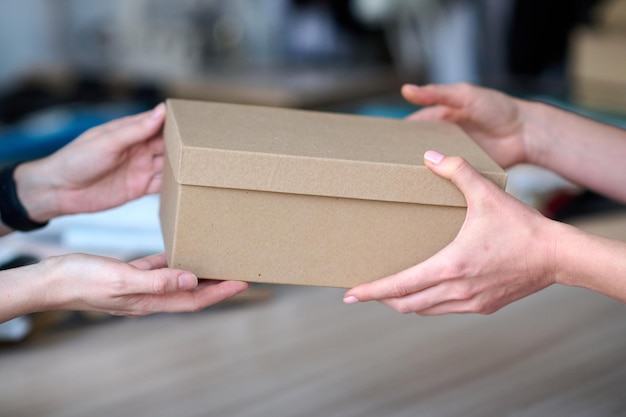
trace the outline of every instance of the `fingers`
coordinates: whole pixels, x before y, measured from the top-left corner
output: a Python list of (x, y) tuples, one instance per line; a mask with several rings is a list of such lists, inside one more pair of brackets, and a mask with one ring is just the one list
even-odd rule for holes
[(193, 274), (189, 272), (165, 268), (163, 269), (157, 269), (149, 272), (149, 274), (153, 276), (151, 288), (154, 294), (161, 294), (176, 291), (194, 289), (198, 284), (198, 278)]
[(114, 136), (116, 141), (124, 148), (152, 137), (160, 130), (163, 124), (165, 115), (165, 105), (162, 102), (150, 111), (118, 119), (97, 127), (89, 131), (89, 137), (94, 137), (106, 135)]
[(158, 192), (161, 190), (161, 185), (163, 178), (163, 166), (165, 155), (164, 156), (165, 148), (164, 150), (165, 145), (163, 140), (163, 136), (159, 135), (150, 140), (150, 149), (152, 157), (150, 168), (152, 175), (146, 186), (145, 194), (150, 194)]
[(348, 304), (401, 297), (426, 289), (435, 284), (438, 277), (434, 272), (437, 268), (438, 258), (436, 254), (434, 257), (422, 263), (390, 276), (368, 283), (362, 284), (349, 290), (345, 295), (343, 301)]
[(162, 182), (162, 175), (160, 174), (155, 174), (150, 180), (146, 188), (145, 193), (146, 194), (153, 194), (159, 192), (161, 188)]
[(469, 97), (471, 97), (474, 87), (464, 83), (459, 84), (445, 85), (446, 84), (428, 85), (420, 87), (415, 85), (407, 84), (402, 87), (401, 92), (404, 98), (411, 103), (421, 106), (426, 106), (441, 105), (456, 108), (462, 108), (467, 105)]
[[(192, 295), (193, 293), (195, 306), (192, 307), (196, 310), (204, 308), (211, 305), (224, 301), (248, 289), (250, 285), (246, 282), (238, 281), (214, 281), (212, 285), (203, 286), (196, 291), (191, 292)], [(188, 308), (191, 306), (186, 306), (178, 307), (179, 308)], [(175, 303), (170, 306), (174, 307)]]
[(167, 312), (171, 313), (190, 312), (196, 312), (208, 307), (226, 300), (244, 291), (249, 288), (249, 284), (245, 282), (233, 281), (213, 281), (203, 285), (197, 289), (192, 291), (182, 291), (170, 294), (157, 296), (147, 296), (142, 299), (141, 306), (141, 310), (135, 315), (144, 315), (156, 312)]
[(148, 144), (150, 151), (151, 155), (163, 155), (165, 151), (165, 146), (164, 139), (162, 135), (156, 135), (150, 140)]
[(165, 254), (162, 253), (138, 259), (128, 264), (140, 271), (131, 277), (127, 278), (128, 282), (124, 292), (126, 295), (131, 294), (141, 294), (164, 295), (177, 292), (186, 292), (190, 290), (203, 291), (205, 287), (209, 286), (213, 287), (219, 285), (214, 291), (218, 290), (223, 293), (223, 297), (229, 297), (234, 290), (237, 293), (248, 287), (248, 284), (236, 281), (200, 280), (190, 272), (171, 268), (167, 268), (167, 259)]
[[(373, 282), (360, 285), (350, 290), (345, 294), (344, 302), (348, 304), (374, 300), (395, 299), (419, 292), (448, 280), (454, 279), (464, 274), (462, 262), (455, 263), (451, 260), (458, 259), (455, 252), (455, 242), (453, 242), (437, 254), (422, 263), (391, 276)], [(463, 158), (455, 157), (448, 157), (435, 151), (427, 151), (424, 156), (425, 164), (436, 174), (453, 182), (463, 193), (469, 205), (480, 206), (486, 187), (495, 186), (488, 180), (483, 177), (468, 163)], [(423, 294), (422, 297), (415, 300), (416, 305), (401, 305), (397, 306), (400, 311), (406, 312), (426, 309), (434, 306), (427, 303), (433, 301)], [(424, 293), (429, 295), (433, 291)]]
[[(454, 257), (454, 253), (448, 253), (445, 248), (440, 254), (420, 265), (406, 270), (396, 275), (356, 287), (347, 292), (343, 302), (350, 304), (358, 302), (377, 301), (403, 314), (414, 313), (421, 315), (437, 315), (455, 313), (470, 313), (491, 314), (503, 305), (497, 303), (497, 299), (491, 299), (486, 295), (488, 292), (485, 281), (466, 278), (462, 269), (449, 269), (441, 259), (448, 259)], [(438, 262), (432, 262), (436, 257)], [(427, 262), (431, 264), (426, 267)]]
[(165, 294), (178, 291), (190, 290), (198, 287), (198, 278), (190, 272), (167, 267), (167, 258), (165, 253), (160, 253), (135, 260), (129, 263), (135, 270), (130, 273), (134, 275), (127, 278), (127, 284), (125, 290), (126, 294), (140, 293), (151, 294)]
[(447, 280), (426, 289), (405, 296), (380, 300), (381, 303), (388, 306), (401, 313), (415, 313), (421, 315), (436, 315), (454, 313), (476, 313), (489, 314), (496, 310), (493, 306), (486, 303), (482, 293), (485, 289), (481, 284), (479, 280), (472, 280), (467, 279), (455, 279)]
[(128, 263), (111, 258), (80, 254), (60, 256), (45, 259), (45, 269), (50, 271), (55, 285), (50, 297), (55, 308), (71, 310), (107, 312), (114, 315), (141, 316), (158, 312), (189, 312), (196, 311), (231, 297), (247, 289), (249, 285), (245, 282), (227, 281), (203, 280), (201, 286), (197, 277), (190, 272), (166, 267), (166, 259), (163, 254), (153, 255)]
[(139, 267), (135, 268), (123, 276), (123, 283), (120, 295), (141, 294), (154, 294), (158, 295), (193, 289), (198, 285), (198, 278), (192, 273), (187, 271), (163, 267), (150, 270), (141, 268), (148, 268), (153, 264), (157, 265), (161, 264), (159, 259), (144, 258), (143, 260), (135, 261), (134, 266), (138, 261)]
[(135, 260), (129, 263), (131, 265), (141, 270), (145, 270), (145, 271), (159, 268), (163, 268), (167, 267), (167, 259), (165, 253), (160, 253)]
[(436, 106), (427, 107), (417, 111), (410, 115), (406, 117), (407, 120), (416, 121), (440, 121), (457, 122), (461, 117), (461, 113), (459, 110), (449, 107), (441, 105), (434, 105)]

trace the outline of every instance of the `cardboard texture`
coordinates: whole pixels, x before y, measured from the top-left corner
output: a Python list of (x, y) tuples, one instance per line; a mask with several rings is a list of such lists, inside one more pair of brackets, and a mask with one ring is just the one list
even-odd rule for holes
[(571, 39), (571, 52), (570, 75), (573, 97), (576, 102), (587, 107), (611, 112), (626, 113), (626, 0), (611, 0), (603, 3), (596, 8), (595, 25), (590, 28), (582, 28), (574, 32)]
[(259, 282), (326, 286), (347, 288), (397, 272), (425, 260), (452, 241), (464, 221), (466, 209), (464, 197), (454, 185), (430, 172), (423, 164), (423, 153), (430, 148), (447, 154), (463, 156), (478, 170), (501, 187), (505, 187), (506, 173), (492, 161), (456, 126), (445, 123), (417, 122), (264, 107), (168, 99), (165, 129), (166, 152), (160, 214), (164, 240), (170, 266), (190, 270), (202, 278), (229, 279)]
[(574, 97), (580, 103), (589, 107), (605, 110), (621, 112), (626, 112), (626, 32), (607, 32), (596, 30), (580, 29), (573, 38), (571, 70), (571, 75)]
[(603, 30), (609, 30), (613, 31), (620, 30), (626, 30), (626, 0), (604, 0), (597, 5), (594, 15), (595, 26), (603, 28)]

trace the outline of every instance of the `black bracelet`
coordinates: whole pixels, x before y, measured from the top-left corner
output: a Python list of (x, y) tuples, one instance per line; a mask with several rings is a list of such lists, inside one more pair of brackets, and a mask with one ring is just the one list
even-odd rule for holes
[(30, 219), (26, 210), (23, 206), (19, 199), (14, 178), (14, 172), (18, 164), (16, 163), (5, 167), (0, 170), (0, 217), (5, 225), (15, 230), (24, 231), (29, 231), (41, 228), (47, 225), (49, 222), (39, 223)]

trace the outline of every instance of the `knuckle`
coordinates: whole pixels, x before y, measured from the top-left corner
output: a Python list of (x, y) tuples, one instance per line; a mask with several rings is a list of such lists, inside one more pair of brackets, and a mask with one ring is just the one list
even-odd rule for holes
[(475, 87), (471, 84), (467, 82), (458, 82), (455, 87), (463, 94), (468, 94), (472, 92), (474, 88)]
[(467, 266), (467, 262), (463, 259), (459, 258), (447, 258), (444, 262), (442, 269), (442, 276), (448, 279), (462, 279), (466, 277)]
[(112, 294), (117, 295), (127, 294), (127, 283), (122, 273), (117, 272), (111, 274), (109, 278), (109, 287)]
[(128, 315), (132, 317), (142, 317), (155, 313), (153, 312), (159, 311), (159, 304), (155, 300), (147, 299), (139, 299), (126, 311), (129, 311)]
[(452, 298), (459, 301), (463, 301), (470, 300), (473, 296), (473, 292), (470, 285), (464, 281), (460, 281), (454, 284), (454, 288), (450, 291)]
[(405, 315), (408, 314), (414, 313), (414, 311), (408, 303), (404, 302), (401, 302), (394, 306), (395, 310), (400, 313)]
[(459, 295), (462, 297), (461, 300), (471, 300), (476, 299), (480, 295), (481, 291), (480, 285), (473, 281), (465, 280), (460, 281)]
[(204, 305), (197, 305), (193, 307), (192, 307), (190, 311), (190, 312), (197, 313), (202, 311), (206, 308), (205, 307)]
[(481, 308), (479, 309), (478, 313), (482, 314), (483, 315), (490, 315), (498, 311), (499, 309), (500, 308), (494, 305), (487, 305), (483, 304)]
[(216, 302), (223, 301), (226, 297), (215, 300), (208, 302), (206, 300), (202, 301), (196, 298), (192, 299), (183, 307), (181, 307), (182, 311), (192, 313), (197, 313), (202, 311), (210, 305)]
[(452, 166), (452, 177), (453, 177), (464, 171), (469, 167), (469, 163), (463, 158), (458, 156), (453, 156), (448, 158)]
[(488, 315), (493, 313), (498, 309), (491, 303), (487, 299), (475, 298), (468, 302), (467, 311), (471, 313), (475, 313), (483, 315)]
[(467, 312), (472, 313), (477, 313), (481, 314), (485, 306), (483, 304), (480, 300), (469, 300), (467, 304)]
[(403, 281), (399, 280), (395, 280), (392, 285), (391, 287), (391, 291), (392, 297), (401, 297), (406, 295), (409, 294), (410, 290), (407, 284)]
[(168, 284), (167, 280), (163, 277), (156, 277), (153, 281), (153, 293), (156, 294), (166, 294), (168, 291)]
[(480, 286), (469, 280), (457, 279), (447, 283), (446, 285), (445, 292), (450, 300), (453, 300), (459, 302), (464, 306), (463, 310), (467, 312), (476, 312), (481, 311), (486, 307), (483, 300), (480, 296), (481, 291)]

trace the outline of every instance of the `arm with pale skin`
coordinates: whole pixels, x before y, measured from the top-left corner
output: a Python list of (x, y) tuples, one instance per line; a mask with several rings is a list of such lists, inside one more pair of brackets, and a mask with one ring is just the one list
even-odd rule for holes
[[(165, 256), (161, 254), (128, 263), (105, 257), (72, 254), (48, 258), (34, 265), (0, 271), (0, 322), (28, 313), (55, 309), (106, 312), (117, 315), (143, 315), (161, 311), (169, 312), (196, 311), (233, 296), (249, 287), (247, 283), (232, 281), (199, 281), (192, 273), (167, 267)], [(16, 168), (14, 175), (18, 195), (30, 218), (42, 223), (59, 216), (68, 214), (93, 212), (115, 207), (160, 189), (164, 147), (161, 133), (165, 112), (162, 104), (151, 111), (113, 121), (89, 130), (55, 153), (43, 159), (21, 164)], [(0, 236), (13, 231), (0, 222)]]
[(348, 304), (376, 300), (402, 313), (417, 313), (421, 315), (436, 315), (452, 313), (477, 313), (490, 314), (511, 303), (556, 283), (587, 288), (626, 302), (626, 243), (589, 234), (568, 225), (545, 218), (540, 213), (511, 196), (483, 177), (461, 158), (444, 156), (430, 150), (425, 156), (425, 164), (438, 175), (450, 180), (464, 193), (468, 206), (466, 218), (459, 233), (452, 243), (424, 262), (391, 276), (355, 287), (345, 294), (344, 302)]
[[(556, 283), (587, 288), (626, 302), (626, 243), (589, 234), (568, 225), (550, 220), (506, 193), (481, 176), (461, 158), (444, 156), (430, 150), (425, 156), (425, 163), (434, 173), (450, 180), (464, 193), (468, 206), (465, 222), (453, 242), (429, 259), (411, 268), (388, 277), (356, 287), (346, 292), (344, 302), (349, 303), (377, 300), (403, 313), (413, 312), (425, 315), (478, 312), (492, 313), (510, 303)], [(626, 178), (626, 132), (543, 104), (514, 99), (502, 93), (465, 84), (448, 86), (404, 86), (402, 93), (408, 101), (427, 107), (408, 117), (414, 120), (443, 120), (456, 123), (467, 133), (501, 166), (508, 167), (522, 162), (536, 164), (552, 170), (573, 181), (622, 201), (626, 201), (626, 191), (620, 178)]]
[(403, 96), (412, 103), (426, 107), (410, 116), (409, 120), (443, 120), (457, 124), (503, 168), (508, 168), (518, 163), (527, 163), (537, 165), (553, 171), (575, 183), (626, 203), (626, 188), (620, 180), (626, 177), (626, 130), (598, 122), (542, 103), (516, 99), (497, 91), (465, 84), (449, 85), (432, 85), (421, 87), (407, 85), (402, 88)]
[[(535, 140), (529, 140), (529, 157), (528, 162), (551, 170), (575, 183), (604, 195), (626, 203), (626, 188), (623, 181), (626, 177), (626, 130), (589, 119), (540, 103), (531, 103), (537, 109), (534, 113), (535, 121), (527, 134)], [(535, 134), (531, 129), (537, 129), (537, 125), (542, 127)]]
[[(62, 215), (95, 212), (115, 207), (147, 194), (154, 193), (160, 189), (164, 147), (161, 131), (165, 114), (164, 105), (160, 104), (151, 111), (115, 120), (88, 130), (73, 141), (48, 157), (18, 165), (14, 174), (15, 181), (19, 198), (31, 219), (41, 223)], [(0, 225), (0, 235), (11, 231), (6, 225)]]
[(233, 281), (200, 281), (190, 272), (166, 267), (165, 255), (155, 255), (128, 263), (105, 257), (80, 254), (72, 254), (48, 258), (36, 264), (7, 270), (0, 272), (0, 323), (25, 314), (50, 310), (66, 310), (100, 312), (115, 315), (142, 316), (157, 312), (195, 312), (232, 297), (248, 288), (248, 283)]

